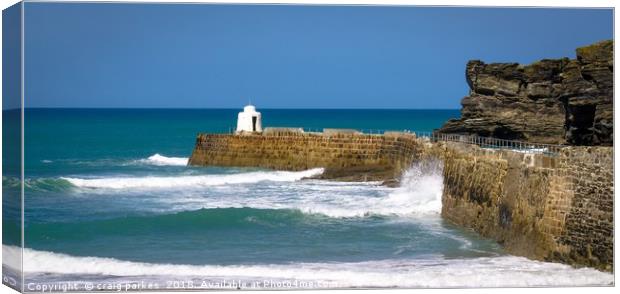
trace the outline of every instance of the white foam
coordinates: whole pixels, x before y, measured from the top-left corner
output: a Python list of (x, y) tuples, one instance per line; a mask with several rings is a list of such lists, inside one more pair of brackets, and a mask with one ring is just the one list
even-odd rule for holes
[[(145, 188), (149, 190), (149, 200), (165, 203), (168, 211), (174, 212), (207, 208), (245, 207), (261, 209), (296, 209), (306, 213), (318, 213), (333, 217), (360, 217), (369, 215), (425, 216), (439, 214), (441, 210), (441, 201), (443, 186), (441, 167), (438, 163), (435, 168), (429, 169), (416, 164), (403, 174), (400, 188), (390, 188), (382, 186), (377, 182), (339, 182), (319, 180), (297, 181), (303, 178), (320, 174), (324, 169), (314, 169), (298, 172), (272, 171), (264, 171), (229, 174), (197, 175), (134, 177), (84, 178), (63, 178), (78, 187), (90, 188), (85, 192), (99, 194), (109, 194), (118, 189), (124, 189), (123, 193), (143, 195)], [(260, 186), (229, 186), (237, 184), (251, 184), (261, 182)], [(175, 197), (169, 197), (169, 189), (174, 189)], [(156, 191), (163, 188), (162, 192)]]
[(389, 206), (396, 207), (400, 207), (403, 211), (407, 211), (411, 213), (428, 214), (439, 214), (441, 211), (441, 202), (443, 191), (443, 182), (442, 167), (438, 162), (432, 169), (424, 171), (423, 166), (415, 165), (404, 173), (401, 180), (401, 186), (391, 193), (386, 201)]
[(298, 172), (274, 171), (267, 171), (243, 173), (238, 174), (216, 175), (180, 176), (172, 177), (151, 176), (145, 177), (121, 177), (99, 178), (91, 179), (65, 177), (61, 178), (78, 187), (89, 188), (123, 189), (138, 188), (165, 188), (184, 187), (211, 186), (233, 184), (255, 183), (265, 181), (281, 182), (296, 181), (306, 177), (318, 175), (323, 172), (322, 167)]
[(5, 265), (13, 269), (17, 269), (21, 268), (22, 260), (22, 251), (21, 247), (11, 246), (7, 245), (3, 245), (2, 248), (2, 261), (3, 265)]
[[(430, 259), (386, 260), (344, 263), (299, 263), (280, 265), (273, 264), (255, 265), (229, 265), (231, 266), (157, 264), (125, 261), (111, 258), (91, 257), (79, 257), (25, 248), (24, 253), (24, 271), (28, 273), (83, 274), (122, 276), (134, 276), (197, 277), (204, 279), (211, 277), (225, 278), (229, 277), (246, 281), (262, 281), (268, 279), (290, 279), (326, 282), (339, 287), (510, 287), (533, 286), (570, 286), (613, 285), (613, 275), (588, 268), (575, 269), (567, 265), (534, 261), (519, 257), (509, 256), (462, 259)], [(11, 251), (18, 252), (21, 248), (3, 245), (3, 252)]]
[(188, 162), (188, 158), (184, 157), (167, 157), (159, 154), (155, 154), (145, 159), (138, 160), (138, 162), (148, 164), (159, 166), (186, 166)]
[[(150, 189), (148, 201), (155, 201), (163, 205), (157, 205), (158, 212), (162, 212), (161, 207), (165, 207), (164, 211), (174, 212), (213, 208), (245, 207), (261, 209), (296, 209), (306, 213), (317, 213), (332, 217), (361, 217), (369, 215), (392, 215), (408, 217), (427, 216), (438, 216), (441, 210), (441, 199), (443, 188), (441, 165), (429, 170), (416, 165), (403, 174), (400, 188), (388, 188), (377, 182), (341, 182), (318, 180), (296, 181), (302, 178), (319, 174), (323, 169), (316, 169), (300, 172), (256, 172), (222, 175), (163, 177), (85, 179), (67, 178), (73, 185), (90, 188), (100, 188), (87, 193), (110, 193), (109, 189), (126, 189), (123, 193), (133, 193), (137, 196), (144, 195), (144, 189)], [(175, 197), (169, 197), (169, 190), (156, 191), (152, 188), (174, 188)], [(260, 182), (260, 185), (231, 186), (231, 184), (250, 184)]]
[[(373, 197), (368, 197), (369, 187), (362, 185), (350, 186), (348, 191), (346, 187), (340, 186), (331, 187), (323, 181), (317, 186), (318, 192), (310, 193), (305, 193), (300, 189), (302, 194), (300, 199), (283, 199), (274, 201), (274, 207), (298, 209), (307, 213), (318, 213), (333, 217), (356, 217), (368, 215), (383, 215), (416, 216), (438, 215), (441, 211), (441, 199), (443, 191), (443, 179), (440, 165), (434, 169), (426, 171), (419, 165), (414, 165), (403, 174), (400, 187), (393, 189), (383, 188), (384, 195)], [(302, 188), (311, 191), (315, 188), (306, 185)], [(326, 187), (330, 187), (333, 193), (323, 191)]]
[[(418, 216), (439, 215), (441, 208), (441, 200), (443, 188), (441, 165), (437, 164), (434, 169), (415, 165), (403, 174), (400, 188), (390, 188), (382, 186), (377, 182), (355, 183), (318, 180), (298, 181), (303, 178), (320, 174), (324, 169), (314, 169), (298, 172), (274, 171), (264, 171), (229, 174), (197, 175), (133, 177), (83, 178), (63, 178), (78, 187), (90, 189), (84, 191), (88, 193), (103, 194), (117, 193), (116, 189), (124, 189), (123, 193), (143, 195), (145, 189), (149, 191), (149, 200), (164, 203), (167, 210), (173, 212), (206, 208), (246, 207), (261, 209), (296, 209), (306, 213), (316, 213), (334, 217), (360, 217), (370, 215)], [(252, 184), (261, 182), (259, 186), (230, 186), (237, 184)], [(175, 197), (169, 197), (170, 189), (174, 189)]]

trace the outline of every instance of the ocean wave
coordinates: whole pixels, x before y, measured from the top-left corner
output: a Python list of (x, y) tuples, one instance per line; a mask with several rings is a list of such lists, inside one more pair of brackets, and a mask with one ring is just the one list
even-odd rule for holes
[[(192, 211), (204, 208), (237, 208), (246, 207), (260, 209), (288, 209), (297, 210), (307, 214), (321, 214), (335, 218), (364, 217), (376, 215), (419, 216), (440, 215), (443, 186), (442, 167), (438, 163), (432, 168), (415, 164), (403, 174), (400, 188), (389, 188), (376, 183), (339, 182), (320, 180), (297, 181), (301, 179), (320, 174), (323, 169), (314, 169), (298, 172), (274, 171), (261, 171), (225, 174), (165, 176), (85, 178), (71, 177), (33, 179), (27, 181), (27, 188), (35, 190), (50, 191), (72, 191), (93, 196), (122, 193), (124, 195), (139, 196), (148, 191), (150, 198), (143, 200), (154, 203), (145, 203), (144, 210), (151, 206), (159, 212), (169, 212)], [(168, 197), (171, 190), (175, 193), (176, 197)], [(251, 184), (261, 183), (259, 187)]]
[[(23, 181), (25, 191), (55, 192), (56, 191), (65, 191), (75, 187), (70, 182), (63, 179), (57, 178), (33, 178)], [(14, 189), (21, 188), (22, 181), (18, 178), (10, 177), (3, 177), (3, 188), (8, 189)]]
[[(239, 279), (245, 282), (289, 279), (328, 283), (337, 288), (360, 287), (511, 287), (536, 286), (576, 286), (613, 285), (614, 279), (613, 275), (588, 268), (575, 269), (567, 265), (534, 261), (515, 256), (485, 257), (466, 259), (423, 259), (387, 260), (335, 263), (305, 263), (249, 265), (193, 265), (134, 262), (102, 257), (79, 257), (63, 254), (24, 248), (23, 253), (23, 270), (33, 276), (37, 273), (45, 273), (75, 275), (101, 275), (117, 277), (161, 277), (165, 279), (172, 277), (197, 278), (208, 281), (209, 277)], [(20, 247), (3, 245), (3, 256), (8, 257), (7, 265), (12, 266), (19, 265), (19, 258), (22, 252)]]
[(121, 189), (136, 188), (163, 188), (213, 186), (220, 185), (255, 183), (264, 181), (283, 182), (296, 181), (305, 178), (321, 174), (323, 171), (322, 167), (308, 170), (296, 172), (278, 171), (264, 171), (235, 174), (217, 175), (206, 175), (166, 177), (159, 176), (137, 177), (121, 177), (99, 178), (90, 179), (86, 178), (61, 177), (65, 180), (78, 187), (87, 188)]
[[(356, 185), (357, 190), (341, 192), (344, 188), (337, 186), (333, 187), (335, 194), (329, 193), (314, 193), (314, 198), (306, 197), (305, 201), (298, 203), (279, 202), (280, 207), (298, 209), (307, 213), (318, 213), (333, 217), (360, 217), (372, 215), (424, 216), (437, 215), (441, 212), (441, 201), (443, 190), (442, 164), (438, 162), (433, 162), (422, 164), (415, 164), (402, 174), (399, 188), (383, 188), (384, 195), (377, 197), (359, 196), (368, 193), (368, 187)], [(321, 183), (319, 190), (326, 185)]]
[(297, 210), (279, 209), (230, 208), (212, 208), (190, 211), (185, 211), (169, 214), (160, 214), (122, 217), (107, 219), (68, 222), (56, 223), (28, 223), (28, 239), (32, 242), (45, 242), (50, 239), (65, 240), (73, 238), (77, 235), (85, 239), (93, 239), (100, 236), (113, 235), (134, 235), (138, 232), (145, 234), (167, 232), (172, 235), (181, 232), (193, 232), (197, 234), (204, 234), (211, 229), (235, 229), (249, 227), (256, 229), (263, 227), (276, 227), (295, 226), (305, 221), (311, 222), (325, 216), (317, 215), (307, 215)]
[(400, 187), (395, 190), (390, 196), (395, 204), (406, 207), (419, 213), (432, 213), (437, 214), (441, 212), (442, 204), (441, 200), (443, 193), (443, 166), (441, 162), (437, 161), (421, 163), (415, 164), (403, 174)]
[(74, 165), (87, 167), (126, 166), (144, 165), (161, 166), (187, 166), (189, 158), (185, 157), (169, 157), (157, 153), (145, 158), (138, 159), (116, 158), (109, 158), (87, 159), (72, 158), (58, 159), (53, 160), (45, 159), (40, 160), (41, 163), (46, 164)]
[(141, 159), (136, 161), (136, 162), (144, 164), (148, 164), (158, 166), (186, 166), (188, 162), (189, 158), (183, 157), (169, 157), (161, 155), (157, 153), (145, 159)]
[(2, 185), (3, 189), (21, 189), (21, 179), (17, 177), (8, 177), (3, 175), (2, 178)]
[(56, 192), (69, 190), (75, 188), (70, 182), (63, 179), (53, 178), (39, 178), (37, 179), (27, 179), (24, 181), (26, 189), (34, 191)]
[(441, 209), (441, 199), (443, 191), (443, 184), (442, 167), (440, 163), (435, 163), (424, 165), (416, 164), (404, 173), (401, 180), (401, 186), (397, 188), (390, 188), (374, 183), (336, 182), (321, 180), (310, 180), (287, 185), (276, 183), (269, 185), (261, 185), (259, 190), (246, 190), (240, 193), (238, 187), (218, 186), (218, 190), (206, 195), (189, 191), (182, 192), (180, 197), (166, 197), (158, 200), (165, 203), (174, 211), (188, 211), (203, 208), (248, 207), (259, 209), (291, 209), (298, 210), (307, 214), (321, 214), (331, 217), (341, 218), (360, 217), (379, 215), (410, 217), (418, 217), (439, 216)]
[[(235, 208), (246, 207), (260, 209), (289, 209), (298, 210), (307, 214), (321, 214), (331, 217), (343, 218), (352, 217), (363, 217), (375, 215), (418, 216), (439, 215), (441, 208), (441, 200), (443, 188), (443, 181), (441, 165), (437, 164), (430, 169), (420, 165), (414, 165), (402, 175), (400, 188), (388, 188), (375, 183), (336, 182), (321, 180), (297, 181), (303, 178), (320, 174), (323, 169), (313, 169), (301, 172), (265, 171), (230, 174), (165, 177), (120, 177), (92, 179), (84, 178), (62, 178), (73, 185), (95, 193), (115, 193), (119, 189), (124, 189), (123, 193), (142, 193), (148, 189), (153, 200), (166, 206), (169, 212), (190, 211), (206, 208)], [(235, 184), (252, 184), (265, 181), (272, 182), (262, 184), (258, 187), (245, 189)], [(168, 193), (158, 193), (156, 189), (174, 189), (178, 196), (170, 198)], [(201, 189), (207, 185), (210, 189)]]
[[(321, 214), (331, 217), (345, 218), (350, 217), (362, 217), (376, 215), (417, 216), (436, 216), (441, 212), (441, 199), (443, 191), (442, 165), (436, 162), (431, 168), (417, 164), (413, 166), (404, 173), (401, 179), (401, 186), (397, 188), (390, 188), (364, 183), (349, 183), (345, 185), (322, 181), (311, 181), (303, 183), (299, 183), (294, 191), (294, 195), (285, 194), (270, 198), (264, 197), (257, 199), (234, 199), (245, 206), (259, 208), (275, 208), (296, 209), (308, 214)], [(221, 208), (231, 199), (222, 199), (224, 203), (219, 203)], [(373, 196), (369, 195), (373, 190), (377, 195)]]

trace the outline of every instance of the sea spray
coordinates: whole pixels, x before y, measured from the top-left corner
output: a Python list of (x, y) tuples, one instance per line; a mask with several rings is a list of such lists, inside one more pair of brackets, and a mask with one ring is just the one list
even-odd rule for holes
[[(336, 202), (328, 201), (316, 201), (309, 205), (297, 207), (303, 211), (311, 213), (321, 213), (333, 217), (360, 217), (373, 215), (400, 216), (412, 217), (417, 216), (438, 215), (441, 211), (441, 200), (443, 189), (442, 163), (438, 161), (427, 161), (420, 163), (415, 163), (402, 174), (400, 187), (392, 189), (386, 188), (388, 191), (387, 195), (379, 197), (357, 197), (351, 194), (339, 195)], [(296, 208), (293, 206), (286, 206), (290, 208)]]
[(441, 162), (436, 160), (428, 160), (414, 163), (409, 169), (404, 172), (401, 178), (400, 185), (394, 192), (391, 193), (385, 203), (395, 206), (399, 205), (413, 214), (437, 214), (441, 212), (441, 199), (443, 191), (443, 166)]

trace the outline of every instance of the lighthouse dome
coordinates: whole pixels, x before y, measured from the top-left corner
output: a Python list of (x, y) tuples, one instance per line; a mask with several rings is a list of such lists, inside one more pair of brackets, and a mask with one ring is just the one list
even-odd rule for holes
[(256, 110), (255, 106), (251, 105), (246, 105), (248, 106), (245, 106), (243, 111), (248, 113), (252, 112), (256, 112)]

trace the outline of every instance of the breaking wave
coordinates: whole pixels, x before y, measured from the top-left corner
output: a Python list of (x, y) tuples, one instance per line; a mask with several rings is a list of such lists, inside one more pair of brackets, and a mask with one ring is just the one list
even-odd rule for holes
[[(378, 187), (377, 190), (387, 190), (388, 192), (385, 196), (381, 195), (377, 197), (360, 196), (357, 191), (343, 192), (343, 187), (337, 185), (330, 190), (331, 193), (323, 193), (316, 191), (310, 195), (303, 195), (304, 202), (293, 202), (289, 200), (277, 201), (276, 207), (298, 209), (307, 213), (318, 213), (333, 217), (357, 217), (371, 215), (425, 216), (430, 215), (438, 215), (441, 211), (441, 201), (443, 190), (443, 182), (442, 167), (440, 163), (433, 163), (429, 165), (416, 164), (403, 174), (400, 187), (393, 189)], [(306, 183), (300, 190), (311, 190), (318, 187), (308, 187), (313, 183)], [(356, 188), (365, 190), (358, 192), (366, 194), (371, 187), (360, 187), (358, 183)], [(319, 188), (330, 185), (324, 182), (319, 184)]]
[(181, 157), (168, 157), (161, 155), (157, 153), (145, 159), (141, 159), (136, 162), (153, 165), (160, 166), (186, 166), (188, 162), (189, 158)]
[[(215, 265), (197, 265), (165, 264), (134, 262), (102, 257), (80, 257), (26, 248), (22, 251), (24, 255), (24, 271), (31, 274), (44, 273), (76, 275), (88, 275), (160, 277), (167, 280), (171, 277), (199, 278), (203, 280), (224, 278), (239, 279), (245, 282), (269, 280), (305, 280), (317, 282), (329, 283), (335, 287), (424, 287), (444, 288), (449, 287), (501, 287), (613, 285), (613, 275), (588, 268), (575, 269), (567, 265), (534, 261), (519, 257), (509, 256), (462, 259), (408, 259), (334, 263), (311, 263), (236, 265), (225, 266)], [(7, 264), (18, 264), (21, 248), (3, 245), (3, 255), (16, 260)]]
[[(65, 180), (58, 178), (36, 178), (32, 179), (27, 179), (23, 182), (25, 190), (32, 191), (52, 192), (59, 191), (65, 191), (74, 187), (71, 183)], [(3, 189), (20, 189), (22, 182), (19, 178), (11, 177), (3, 177)]]
[[(164, 204), (168, 212), (192, 211), (204, 208), (228, 208), (289, 209), (298, 210), (307, 214), (321, 214), (331, 217), (363, 217), (371, 215), (421, 216), (430, 215), (438, 215), (441, 210), (441, 200), (443, 188), (442, 168), (439, 163), (430, 168), (416, 164), (403, 174), (400, 188), (387, 188), (376, 182), (359, 183), (326, 181), (322, 180), (295, 181), (321, 174), (324, 169), (320, 168), (297, 172), (275, 171), (262, 171), (228, 174), (169, 176), (86, 178), (69, 177), (32, 180), (28, 182), (28, 187), (50, 191), (74, 189), (79, 192), (114, 193), (120, 189), (124, 189), (123, 193), (136, 193), (141, 196), (146, 189), (158, 203)], [(233, 185), (257, 184), (261, 183), (260, 187), (253, 188)], [(169, 197), (168, 189), (174, 189), (178, 197)]]
[(159, 176), (135, 177), (121, 177), (99, 178), (90, 179), (86, 178), (61, 177), (76, 187), (89, 188), (123, 189), (134, 188), (168, 188), (181, 187), (204, 186), (211, 186), (231, 184), (236, 184), (255, 183), (265, 181), (281, 182), (296, 181), (304, 178), (318, 175), (323, 172), (322, 167), (298, 172), (276, 171), (264, 171), (235, 174), (217, 175), (176, 176), (169, 176), (165, 177)]
[(443, 166), (438, 162), (432, 162), (429, 164), (416, 164), (409, 169), (403, 174), (400, 187), (390, 194), (388, 198), (380, 204), (392, 209), (399, 207), (404, 211), (426, 214), (426, 213), (437, 214), (441, 212), (441, 202), (443, 191)]
[[(438, 215), (441, 210), (441, 200), (443, 188), (442, 168), (440, 164), (435, 164), (430, 167), (417, 164), (413, 166), (402, 175), (400, 188), (387, 188), (376, 182), (358, 183), (317, 180), (299, 181), (299, 180), (321, 174), (324, 170), (319, 168), (296, 172), (282, 171), (259, 171), (229, 174), (205, 174), (201, 175), (112, 177), (88, 178), (71, 177), (26, 179), (25, 188), (32, 191), (59, 192), (68, 191), (77, 193), (114, 194), (123, 188), (124, 195), (143, 195), (147, 190), (152, 200), (164, 205), (164, 212), (192, 211), (204, 208), (230, 208), (285, 209), (298, 210), (307, 214), (321, 214), (331, 217), (363, 217), (371, 215), (421, 216), (430, 215)], [(18, 185), (19, 181), (3, 177), (4, 186)], [(170, 188), (174, 190), (176, 197), (169, 197)], [(251, 186), (259, 182), (261, 186)]]

